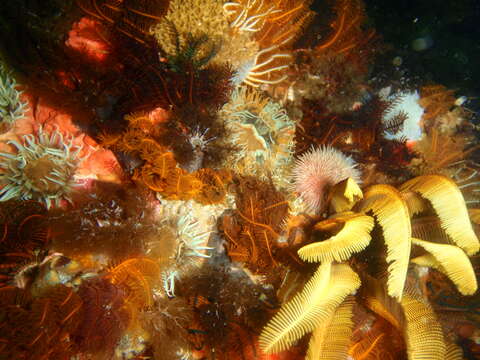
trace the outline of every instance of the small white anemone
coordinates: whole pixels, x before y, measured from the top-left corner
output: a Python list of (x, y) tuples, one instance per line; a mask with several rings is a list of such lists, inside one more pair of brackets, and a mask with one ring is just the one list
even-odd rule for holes
[(204, 150), (208, 144), (209, 143), (216, 139), (216, 137), (213, 137), (207, 138), (207, 135), (209, 128), (206, 128), (203, 132), (197, 127), (191, 134), (188, 139), (188, 140), (194, 150), (195, 149)]
[(189, 172), (193, 172), (198, 170), (203, 167), (203, 160), (205, 155), (204, 151), (209, 143), (216, 139), (216, 137), (212, 137), (208, 138), (207, 135), (209, 128), (207, 128), (202, 132), (198, 127), (188, 136), (188, 140), (192, 148), (192, 159), (188, 163), (183, 165), (182, 167)]
[(190, 214), (178, 218), (177, 225), (177, 233), (178, 245), (176, 257), (177, 260), (194, 257), (209, 258), (209, 254), (203, 252), (213, 250), (213, 247), (203, 246), (207, 241), (211, 233), (210, 231), (204, 232), (199, 232), (198, 221), (192, 218)]
[(236, 70), (231, 80), (232, 84), (236, 87), (241, 85), (247, 78), (252, 68), (254, 67), (255, 63), (254, 64), (254, 59), (249, 59), (249, 60), (239, 66)]
[(179, 277), (178, 271), (169, 269), (170, 270), (163, 271), (161, 275), (163, 283), (163, 287), (168, 297), (171, 298), (175, 297), (175, 280), (178, 279), (178, 275)]
[(11, 199), (32, 200), (43, 202), (49, 208), (53, 205), (60, 206), (62, 199), (71, 202), (70, 194), (73, 188), (79, 185), (74, 177), (77, 166), (85, 159), (78, 156), (83, 147), (74, 145), (72, 137), (66, 138), (57, 130), (47, 134), (40, 128), (36, 136), (29, 134), (23, 136), (23, 143), (13, 140), (8, 141), (7, 144), (12, 145), (16, 148), (16, 153), (8, 153), (0, 152), (0, 168), (4, 170), (0, 177), (0, 181), (5, 185), (0, 191), (0, 201), (6, 201)]
[[(175, 231), (175, 239), (176, 243), (175, 250), (172, 256), (173, 264), (162, 272), (163, 287), (168, 297), (175, 297), (175, 281), (180, 278), (184, 272), (188, 271), (189, 267), (197, 264), (198, 260), (204, 258), (211, 258), (209, 252), (214, 249), (213, 247), (205, 246), (212, 231), (202, 231), (198, 221), (190, 214), (178, 216), (175, 224), (168, 225)], [(171, 223), (171, 220), (166, 221)]]

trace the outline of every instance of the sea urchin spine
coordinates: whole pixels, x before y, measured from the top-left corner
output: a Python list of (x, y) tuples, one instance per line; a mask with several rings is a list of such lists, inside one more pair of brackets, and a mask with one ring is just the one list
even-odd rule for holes
[(293, 172), (294, 186), (295, 191), (300, 194), (301, 198), (305, 201), (309, 211), (317, 213), (321, 211), (326, 193), (328, 192), (328, 187), (332, 186), (347, 178), (352, 178), (356, 183), (360, 182), (360, 173), (353, 159), (345, 155), (335, 148), (328, 146), (317, 148), (313, 148), (299, 157), (296, 162)]

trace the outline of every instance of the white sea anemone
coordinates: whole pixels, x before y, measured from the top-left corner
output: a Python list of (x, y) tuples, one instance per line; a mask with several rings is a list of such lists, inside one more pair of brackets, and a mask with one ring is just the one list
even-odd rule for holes
[(281, 105), (272, 101), (257, 90), (251, 88), (241, 87), (234, 91), (229, 102), (225, 104), (220, 113), (230, 134), (229, 142), (240, 150), (227, 161), (227, 166), (232, 167), (238, 174), (258, 176), (263, 179), (272, 178), (276, 186), (284, 187), (285, 174), (286, 170), (293, 162), (293, 151), (294, 145), (295, 123), (288, 115)]
[(0, 168), (4, 170), (0, 177), (0, 181), (5, 185), (0, 191), (0, 201), (6, 201), (10, 199), (35, 200), (45, 203), (48, 209), (53, 205), (59, 206), (62, 200), (71, 201), (70, 194), (73, 188), (79, 185), (73, 177), (79, 163), (85, 159), (78, 156), (83, 147), (74, 145), (72, 138), (65, 139), (59, 131), (56, 130), (47, 135), (41, 127), (36, 135), (31, 134), (23, 136), (23, 143), (13, 140), (6, 142), (16, 148), (15, 153), (0, 153)]
[(158, 229), (158, 236), (146, 242), (147, 248), (147, 254), (152, 257), (158, 258), (163, 268), (161, 275), (165, 292), (168, 297), (175, 297), (175, 282), (179, 279), (187, 272), (201, 263), (201, 259), (210, 258), (210, 251), (214, 249), (206, 245), (212, 231), (205, 229), (197, 218), (193, 216), (190, 211), (183, 207), (176, 208), (176, 205), (164, 205), (165, 209), (164, 217)]
[(17, 85), (15, 79), (9, 74), (0, 63), (0, 133), (4, 133), (9, 131), (16, 120), (23, 118), (27, 109), (27, 102), (22, 102), (20, 98), (21, 92), (17, 90)]

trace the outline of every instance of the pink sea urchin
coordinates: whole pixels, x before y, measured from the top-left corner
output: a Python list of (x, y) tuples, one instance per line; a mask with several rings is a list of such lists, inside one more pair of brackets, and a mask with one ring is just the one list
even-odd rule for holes
[(329, 146), (323, 146), (319, 148), (312, 148), (297, 159), (293, 170), (294, 186), (295, 190), (303, 199), (308, 207), (308, 210), (317, 213), (321, 211), (328, 186), (332, 186), (349, 177), (358, 182), (360, 181), (360, 174), (353, 159), (334, 148)]

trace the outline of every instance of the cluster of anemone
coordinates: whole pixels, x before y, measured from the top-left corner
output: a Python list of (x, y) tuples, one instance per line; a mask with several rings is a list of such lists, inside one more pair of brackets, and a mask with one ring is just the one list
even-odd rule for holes
[(161, 275), (163, 283), (163, 288), (167, 296), (171, 298), (175, 297), (175, 282), (185, 273), (190, 269), (198, 264), (201, 259), (205, 259), (210, 257), (209, 251), (213, 250), (213, 248), (205, 245), (208, 241), (211, 232), (203, 230), (198, 219), (197, 219), (190, 213), (185, 214), (181, 209), (179, 214), (168, 214), (159, 227), (158, 232), (158, 236), (147, 244), (149, 249), (147, 254), (160, 260), (162, 270)]
[(4, 133), (9, 131), (16, 120), (23, 118), (27, 109), (27, 103), (22, 101), (20, 98), (21, 92), (17, 90), (17, 84), (15, 80), (8, 71), (7, 72), (0, 63), (0, 133)]
[(277, 186), (283, 187), (286, 173), (293, 161), (293, 154), (295, 123), (289, 117), (286, 111), (278, 104), (265, 97), (255, 89), (240, 87), (233, 92), (231, 99), (221, 110), (222, 117), (231, 134), (231, 142), (239, 147), (239, 152), (233, 156), (232, 163), (236, 171), (243, 175), (254, 175), (266, 180), (270, 175)]
[(74, 176), (78, 165), (84, 159), (78, 156), (83, 147), (74, 145), (72, 138), (65, 138), (57, 129), (48, 134), (40, 127), (36, 136), (32, 134), (24, 135), (22, 141), (11, 140), (6, 143), (13, 146), (16, 150), (11, 153), (0, 152), (0, 166), (3, 170), (0, 179), (4, 186), (0, 191), (0, 201), (6, 201), (11, 199), (34, 200), (44, 203), (49, 209), (52, 205), (59, 206), (65, 200), (71, 202), (70, 196), (73, 189), (78, 185)]

